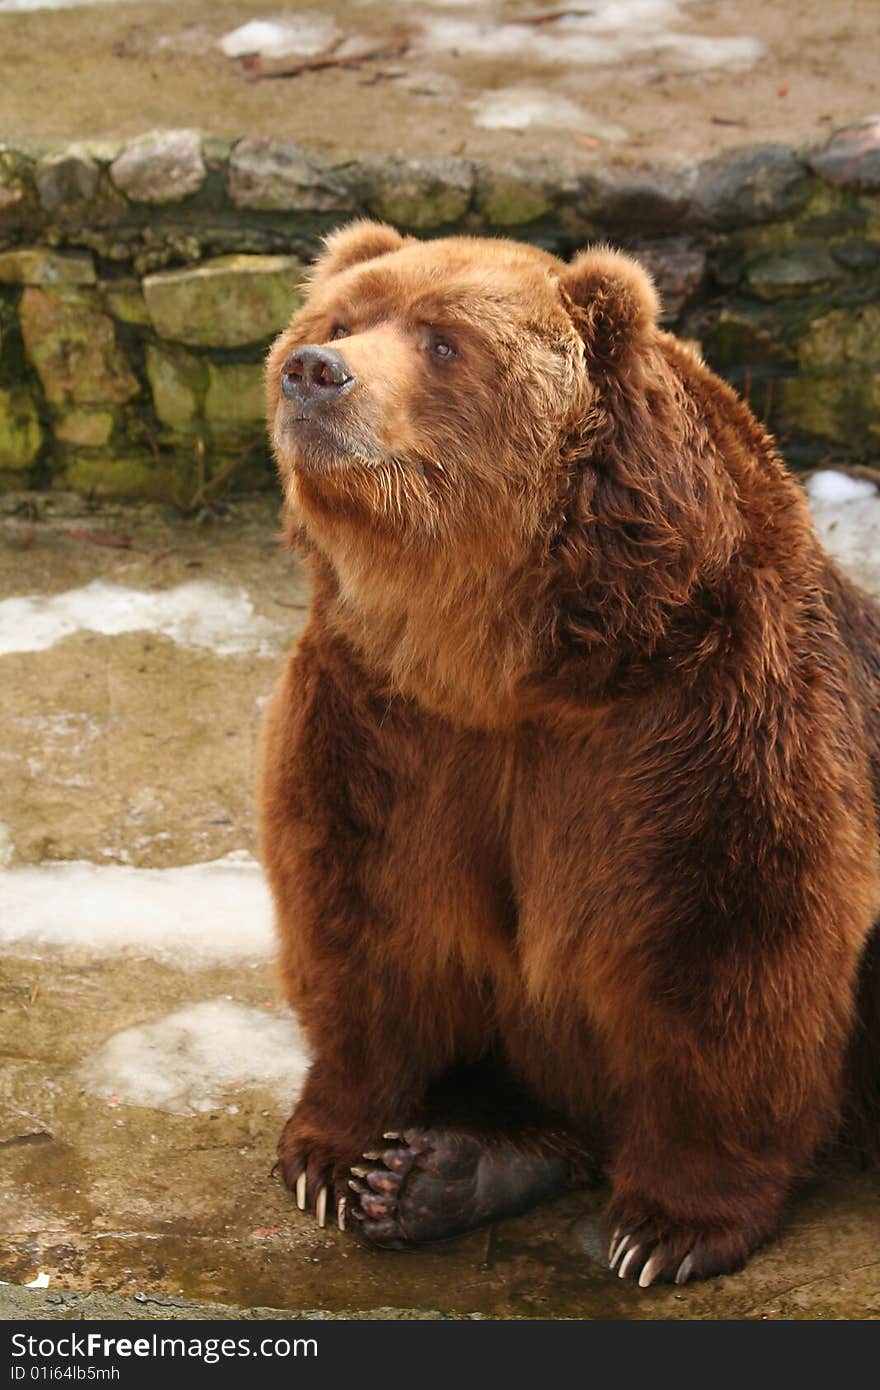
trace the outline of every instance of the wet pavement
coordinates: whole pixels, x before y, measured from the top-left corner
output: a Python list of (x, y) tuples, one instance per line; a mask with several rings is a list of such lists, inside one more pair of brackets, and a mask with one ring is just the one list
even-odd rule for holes
[[(0, 860), (0, 1054), (0, 1281), (0, 1316), (271, 1316), (270, 1310), (382, 1317), (473, 1315), (508, 1318), (872, 1318), (880, 1315), (880, 1259), (877, 1252), (879, 1175), (840, 1173), (793, 1200), (781, 1237), (737, 1275), (681, 1289), (640, 1290), (606, 1271), (600, 1220), (604, 1191), (571, 1194), (527, 1216), (424, 1253), (399, 1254), (364, 1251), (348, 1236), (315, 1228), (271, 1174), (275, 1142), (306, 1059), (296, 1025), (280, 1001), (273, 974), (270, 909), (253, 853), (255, 757), (261, 711), (291, 640), (304, 621), (306, 592), (295, 561), (279, 549), (274, 498), (240, 502), (206, 526), (174, 519), (157, 508), (90, 507), (79, 498), (57, 496), (0, 501)], [(871, 484), (827, 479), (814, 487), (823, 532), (864, 579), (880, 592), (880, 503)], [(21, 1288), (44, 1272), (48, 1289)]]

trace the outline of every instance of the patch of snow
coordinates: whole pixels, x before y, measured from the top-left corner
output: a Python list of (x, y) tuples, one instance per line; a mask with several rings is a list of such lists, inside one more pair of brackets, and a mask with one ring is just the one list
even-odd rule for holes
[(73, 738), (77, 740), (71, 752), (80, 753), (86, 744), (92, 742), (101, 735), (103, 729), (93, 720), (83, 712), (63, 711), (59, 713), (17, 718), (15, 722), (23, 728), (34, 730), (45, 744), (51, 747), (59, 747), (68, 740)]
[(812, 503), (843, 503), (877, 496), (877, 486), (867, 479), (856, 478), (851, 475), (828, 469), (814, 472), (806, 483), (806, 490)]
[(758, 40), (745, 36), (709, 37), (679, 33), (671, 33), (657, 37), (651, 46), (663, 50), (677, 71), (700, 71), (714, 69), (744, 69), (753, 66), (764, 54), (764, 45)]
[(679, 17), (682, 2), (687, 4), (689, 0), (593, 0), (587, 12), (581, 13), (572, 12), (560, 15), (557, 25), (562, 29), (587, 29), (593, 32), (621, 35), (628, 29), (644, 30), (649, 29), (656, 31)]
[(27, 761), (28, 776), (35, 782), (40, 782), (46, 785), (61, 786), (79, 790), (89, 789), (93, 785), (90, 780), (78, 775), (67, 777), (49, 771), (46, 763), (41, 759), (29, 757)]
[(578, 104), (565, 97), (527, 86), (514, 86), (485, 92), (478, 98), (468, 103), (475, 113), (474, 124), (491, 129), (525, 129), (531, 126), (589, 131), (609, 140), (625, 138), (625, 131), (620, 127), (597, 122), (586, 114)]
[(596, 0), (585, 13), (568, 13), (539, 26), (511, 20), (494, 23), (485, 19), (428, 16), (424, 22), (422, 40), (426, 48), (446, 52), (453, 50), (476, 57), (495, 58), (506, 56), (561, 66), (611, 66), (663, 52), (665, 59), (686, 70), (750, 66), (762, 56), (765, 47), (759, 40), (745, 36), (708, 37), (687, 32), (685, 10), (693, 0)]
[(81, 1083), (92, 1093), (115, 1104), (143, 1106), (177, 1114), (192, 1114), (227, 1108), (229, 1097), (244, 1090), (268, 1089), (282, 1106), (290, 1106), (300, 1090), (309, 1061), (305, 1044), (293, 1015), (283, 1010), (267, 1012), (223, 998), (186, 1006), (164, 1017), (124, 1030), (111, 1038), (81, 1066)]
[(872, 482), (829, 470), (823, 470), (812, 475), (807, 484), (807, 491), (817, 532), (825, 547), (847, 573), (875, 595), (880, 596), (880, 495)]
[(149, 592), (95, 580), (84, 587), (55, 594), (14, 597), (0, 601), (0, 654), (45, 650), (76, 631), (86, 630), (110, 636), (136, 631), (150, 631), (167, 636), (183, 647), (210, 649), (219, 655), (266, 654), (273, 648), (270, 639), (278, 636), (278, 626), (256, 613), (245, 590), (196, 579), (165, 591)]
[(281, 58), (293, 54), (309, 57), (324, 53), (342, 34), (332, 18), (312, 12), (292, 16), (281, 16), (274, 20), (256, 19), (243, 24), (220, 39), (218, 45), (226, 56), (231, 58), (254, 54), (269, 58)]
[(0, 873), (0, 944), (8, 951), (39, 958), (47, 952), (87, 952), (91, 955), (155, 959), (179, 968), (205, 968), (236, 962), (258, 962), (271, 957), (274, 946), (272, 902), (260, 866), (246, 852), (236, 851), (216, 860), (177, 868), (155, 869), (74, 861), (10, 868)]

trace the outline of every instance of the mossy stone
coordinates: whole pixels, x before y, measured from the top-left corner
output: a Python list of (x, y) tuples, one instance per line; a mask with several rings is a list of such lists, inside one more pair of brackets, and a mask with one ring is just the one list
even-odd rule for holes
[(236, 144), (229, 157), (227, 189), (230, 201), (237, 208), (265, 211), (353, 212), (351, 193), (340, 174), (316, 153), (287, 142), (255, 137), (247, 137)]
[(196, 129), (152, 131), (133, 140), (111, 164), (110, 174), (113, 184), (133, 202), (150, 204), (170, 204), (182, 201), (199, 190), (208, 174), (202, 157), (201, 136)]
[(77, 409), (66, 413), (57, 420), (54, 426), (55, 437), (62, 443), (82, 447), (104, 447), (110, 440), (114, 426), (114, 417), (109, 411)]
[(205, 419), (215, 433), (258, 432), (263, 428), (265, 417), (265, 401), (264, 372), (261, 364), (219, 366), (211, 362), (208, 366), (208, 386), (205, 401)]
[(481, 166), (477, 173), (475, 189), (475, 208), (489, 225), (501, 227), (523, 226), (549, 214), (553, 208), (553, 199), (544, 177), (544, 170), (536, 164), (523, 162), (510, 161), (499, 164)]
[(100, 167), (93, 158), (83, 152), (72, 149), (47, 155), (38, 161), (35, 172), (35, 182), (41, 206), (45, 212), (53, 216), (84, 212), (95, 198), (100, 178)]
[(39, 207), (33, 179), (33, 161), (18, 151), (0, 144), (0, 225), (19, 225), (39, 215)]
[(746, 268), (745, 281), (751, 291), (763, 299), (771, 300), (791, 296), (815, 293), (828, 288), (841, 279), (842, 272), (824, 247), (807, 244), (791, 247), (783, 253), (760, 258)]
[(8, 291), (6, 295), (0, 295), (0, 385), (16, 385), (22, 380), (25, 370), (24, 354), (18, 317), (17, 304)]
[(814, 184), (809, 171), (791, 149), (778, 143), (726, 151), (704, 161), (698, 168), (692, 200), (692, 214), (695, 220), (712, 227), (725, 228), (782, 220), (800, 212), (809, 200)]
[(171, 428), (185, 431), (194, 427), (200, 418), (200, 405), (204, 390), (205, 367), (197, 358), (182, 350), (160, 348), (151, 344), (146, 349), (146, 368), (153, 398), (154, 409), (160, 421)]
[(880, 373), (864, 373), (846, 376), (799, 376), (780, 383), (780, 414), (784, 428), (792, 431), (816, 435), (833, 442), (846, 452), (876, 447), (878, 436), (878, 409), (880, 405)]
[(32, 464), (42, 447), (43, 433), (34, 399), (29, 390), (23, 384), (7, 390), (0, 390), (0, 470), (25, 470)]
[(435, 159), (402, 159), (394, 157), (374, 157), (361, 161), (360, 167), (364, 182), (362, 193), (363, 200), (372, 214), (390, 223), (415, 230), (425, 230), (452, 224), (463, 218), (470, 206), (474, 188), (474, 169), (469, 161), (457, 158)]
[(117, 320), (124, 323), (139, 326), (149, 326), (150, 319), (140, 282), (134, 279), (109, 280), (102, 285), (102, 296), (105, 308)]
[(98, 309), (97, 293), (76, 289), (56, 289), (28, 286), (23, 290), (20, 307), (21, 329), (27, 355), (39, 375), (47, 400), (53, 405), (122, 403), (139, 394), (141, 388), (116, 340), (113, 321)]
[(0, 252), (0, 283), (8, 284), (53, 286), (58, 285), (92, 285), (97, 280), (92, 256), (85, 254), (60, 254), (41, 247)]
[(880, 189), (880, 119), (873, 117), (861, 123), (836, 131), (825, 146), (811, 155), (810, 164), (814, 171), (827, 181), (841, 187), (861, 189)]
[(769, 366), (793, 362), (795, 358), (793, 350), (767, 328), (744, 314), (724, 308), (717, 317), (707, 338), (707, 351), (709, 358), (716, 369), (724, 371), (746, 364), (750, 366)]
[(185, 481), (172, 462), (157, 465), (150, 454), (119, 456), (75, 455), (69, 459), (59, 482), (65, 487), (81, 495), (101, 497), (161, 501), (174, 501)]
[(787, 429), (819, 435), (828, 439), (836, 439), (840, 433), (839, 416), (844, 395), (844, 385), (840, 380), (832, 378), (816, 379), (797, 377), (780, 382), (780, 413)]
[(798, 358), (802, 371), (809, 373), (840, 373), (844, 368), (857, 372), (865, 372), (880, 368), (880, 303), (870, 303), (850, 308), (840, 308), (812, 321), (808, 331), (799, 343)]
[(209, 347), (235, 347), (265, 341), (285, 326), (301, 300), (298, 284), (302, 274), (302, 265), (295, 257), (286, 256), (232, 255), (211, 260), (193, 268), (150, 275), (143, 282), (144, 295), (153, 326), (160, 337), (192, 346)]

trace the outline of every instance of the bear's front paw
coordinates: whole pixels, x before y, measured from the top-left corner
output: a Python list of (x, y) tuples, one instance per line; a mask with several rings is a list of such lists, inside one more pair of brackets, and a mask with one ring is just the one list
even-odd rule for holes
[(636, 1278), (643, 1289), (660, 1282), (682, 1285), (693, 1279), (707, 1278), (741, 1269), (757, 1242), (740, 1230), (711, 1229), (665, 1222), (660, 1218), (653, 1217), (645, 1220), (631, 1220), (617, 1223), (612, 1235), (609, 1250), (609, 1266), (620, 1278)]
[(285, 1128), (278, 1146), (278, 1166), (286, 1186), (294, 1193), (299, 1210), (313, 1213), (320, 1227), (325, 1227), (329, 1220), (345, 1231), (347, 1210), (351, 1194), (348, 1185), (352, 1165), (361, 1151), (361, 1145), (337, 1143), (306, 1131), (293, 1118)]

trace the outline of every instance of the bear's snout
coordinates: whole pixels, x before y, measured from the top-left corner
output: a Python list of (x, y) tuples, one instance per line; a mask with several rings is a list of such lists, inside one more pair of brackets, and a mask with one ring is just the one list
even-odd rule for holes
[(285, 398), (305, 404), (314, 405), (330, 404), (355, 385), (356, 379), (342, 355), (334, 349), (310, 345), (297, 349), (285, 361), (281, 374), (281, 390)]

